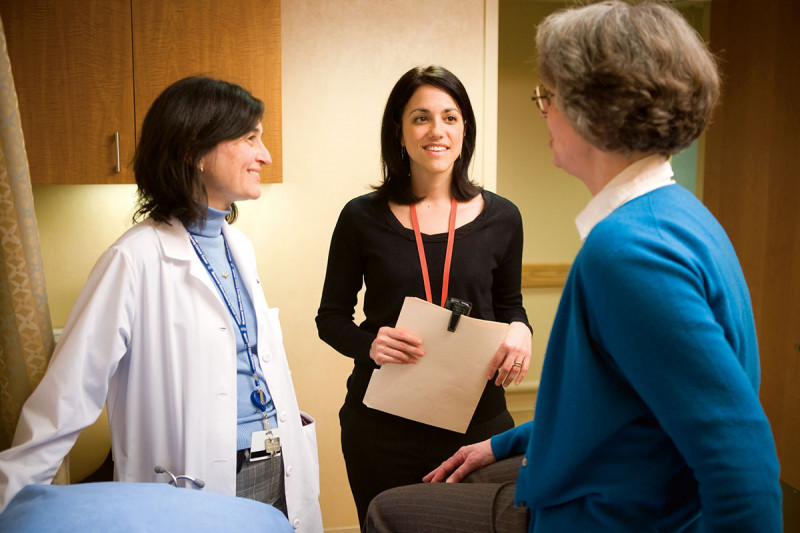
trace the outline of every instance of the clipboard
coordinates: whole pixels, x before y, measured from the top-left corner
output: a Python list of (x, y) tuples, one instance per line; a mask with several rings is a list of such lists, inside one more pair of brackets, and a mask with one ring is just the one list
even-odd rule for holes
[(406, 330), (420, 337), (425, 354), (417, 364), (389, 364), (373, 371), (363, 402), (366, 406), (405, 418), (460, 433), (466, 432), (487, 381), (486, 372), (489, 362), (501, 344), (507, 332), (508, 324), (461, 316), (454, 331), (448, 331), (453, 312), (415, 297), (406, 297), (397, 322), (396, 327)]

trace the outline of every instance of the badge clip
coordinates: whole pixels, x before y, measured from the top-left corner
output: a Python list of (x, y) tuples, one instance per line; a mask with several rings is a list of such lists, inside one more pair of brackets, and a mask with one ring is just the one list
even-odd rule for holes
[(446, 300), (445, 308), (451, 310), (451, 314), (447, 328), (449, 332), (455, 332), (461, 316), (469, 316), (472, 306), (470, 302), (456, 298), (451, 297)]
[(267, 430), (252, 433), (250, 455), (250, 461), (253, 462), (270, 458), (281, 454), (280, 433), (279, 428), (272, 428)]

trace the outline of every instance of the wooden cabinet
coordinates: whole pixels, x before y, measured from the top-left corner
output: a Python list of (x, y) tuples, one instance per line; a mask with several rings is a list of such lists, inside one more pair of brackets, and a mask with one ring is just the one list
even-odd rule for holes
[[(137, 133), (153, 100), (168, 84), (187, 75), (202, 74), (238, 83), (265, 102), (264, 140), (274, 162), (262, 171), (262, 182), (282, 181), (281, 132), (280, 0), (239, 0), (230, 3), (209, 0), (71, 0), (0, 0), (0, 7), (21, 113), (33, 184), (68, 184), (134, 183), (131, 166)], [(121, 167), (117, 171), (117, 153)]]
[[(726, 229), (737, 251), (751, 292), (759, 341), (762, 375), (760, 396), (773, 430), (781, 466), (781, 479), (796, 490), (785, 495), (786, 531), (798, 531), (788, 525), (789, 508), (797, 504), (800, 485), (800, 300), (800, 216), (797, 205), (800, 194), (800, 167), (797, 161), (797, 134), (800, 129), (800, 104), (796, 95), (800, 80), (800, 65), (795, 56), (797, 45), (796, 21), (800, 15), (800, 5), (793, 0), (775, 0), (771, 2), (714, 2), (711, 18), (711, 47), (721, 56), (725, 82), (722, 103), (708, 132), (706, 149), (704, 201)], [(798, 507), (791, 508), (796, 525), (800, 514)]]
[(152, 102), (169, 83), (188, 75), (203, 74), (240, 84), (265, 103), (265, 112), (262, 122), (264, 130), (264, 143), (270, 152), (273, 163), (262, 170), (262, 182), (282, 182), (281, 123), (280, 0), (237, 0), (233, 2), (222, 2), (218, 0), (132, 0), (134, 70), (137, 130)]
[[(39, 184), (79, 183), (133, 183), (133, 173), (125, 165), (133, 158), (135, 129), (130, 0), (60, 0), (56, 2), (44, 0), (0, 0), (0, 9), (19, 105), (32, 183)], [(117, 133), (119, 140), (120, 173), (117, 170)]]

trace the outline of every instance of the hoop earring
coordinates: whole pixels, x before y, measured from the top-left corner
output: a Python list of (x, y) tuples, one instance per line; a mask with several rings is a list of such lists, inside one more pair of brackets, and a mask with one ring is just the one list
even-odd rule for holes
[(407, 154), (407, 152), (405, 146), (401, 146), (401, 151), (400, 149), (401, 156), (401, 160), (404, 160)]

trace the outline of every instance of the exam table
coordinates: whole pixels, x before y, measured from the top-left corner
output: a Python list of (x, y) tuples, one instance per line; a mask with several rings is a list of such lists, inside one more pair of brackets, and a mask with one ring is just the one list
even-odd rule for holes
[(114, 532), (131, 533), (163, 531), (225, 532), (249, 533), (253, 532), (292, 533), (292, 528), (284, 515), (272, 506), (251, 500), (209, 492), (175, 487), (165, 483), (98, 482), (70, 485), (29, 485), (15, 496), (0, 516), (0, 533), (45, 532), (49, 533), (98, 532)]

